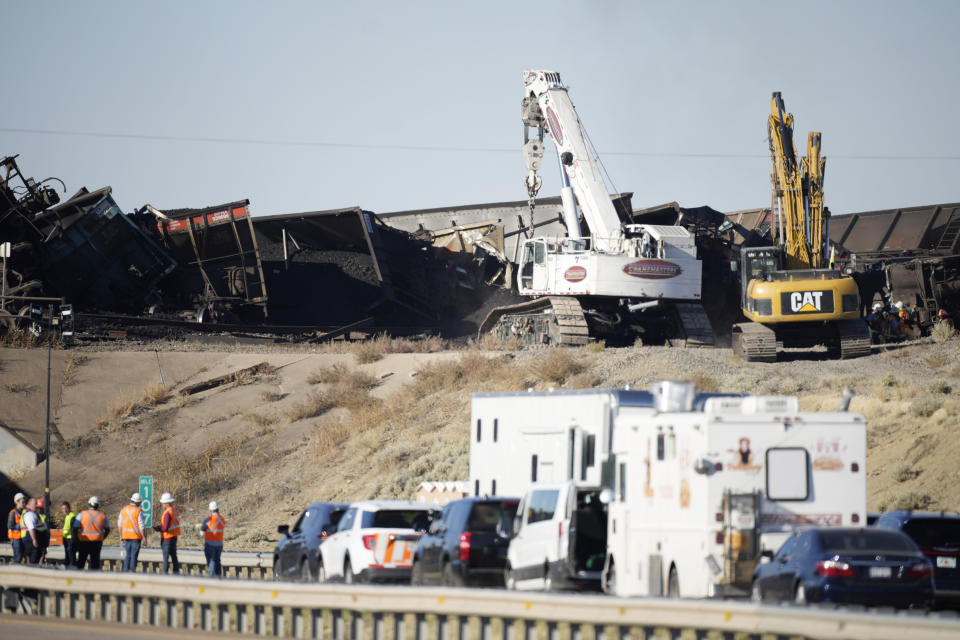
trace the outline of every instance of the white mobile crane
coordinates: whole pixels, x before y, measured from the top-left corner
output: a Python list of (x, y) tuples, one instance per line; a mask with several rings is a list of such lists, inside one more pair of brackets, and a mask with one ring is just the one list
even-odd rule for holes
[[(525, 94), (522, 104), (525, 143), (523, 148), (528, 171), (526, 182), (531, 207), (542, 182), (538, 172), (543, 155), (545, 129), (553, 140), (561, 168), (563, 213), (566, 237), (534, 237), (523, 243), (517, 282), (519, 294), (535, 298), (531, 301), (493, 309), (480, 326), (479, 335), (493, 333), (504, 339), (519, 339), (526, 344), (584, 344), (593, 336), (621, 342), (641, 336), (684, 339), (693, 344), (714, 344), (709, 321), (701, 305), (701, 267), (693, 234), (681, 226), (624, 224), (614, 207), (566, 87), (557, 72), (527, 69), (523, 75)], [(577, 205), (589, 230), (589, 235), (581, 231)]]

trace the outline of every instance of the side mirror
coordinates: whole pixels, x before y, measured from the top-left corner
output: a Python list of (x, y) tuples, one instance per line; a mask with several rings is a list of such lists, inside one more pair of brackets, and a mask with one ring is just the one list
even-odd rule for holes
[(735, 260), (731, 260), (730, 263), (730, 268), (731, 272), (737, 272), (738, 270), (738, 262)]
[(498, 521), (496, 527), (496, 535), (501, 538), (510, 539), (513, 535), (513, 522), (511, 517), (507, 514), (503, 514)]
[(277, 532), (285, 536), (289, 536), (289, 525), (279, 525), (277, 528)]
[(760, 563), (763, 564), (769, 563), (773, 559), (774, 555), (773, 550), (765, 549), (761, 551), (760, 559)]
[(321, 528), (321, 529), (317, 535), (318, 538), (322, 539), (326, 539), (330, 534), (326, 527)]

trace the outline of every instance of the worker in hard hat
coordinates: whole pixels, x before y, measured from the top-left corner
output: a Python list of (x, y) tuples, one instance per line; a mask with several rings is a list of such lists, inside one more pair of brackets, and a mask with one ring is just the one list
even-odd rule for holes
[(80, 512), (79, 516), (73, 519), (73, 526), (77, 541), (77, 568), (83, 569), (89, 558), (89, 570), (100, 570), (100, 557), (103, 541), (110, 531), (109, 521), (105, 513), (100, 510), (100, 500), (95, 496), (91, 496), (88, 501), (88, 508)]
[(215, 501), (210, 501), (209, 506), (210, 516), (200, 525), (204, 535), (204, 552), (208, 567), (208, 576), (213, 577), (220, 577), (222, 572), (221, 559), (223, 544), (225, 521), (219, 511), (219, 504)]
[(23, 558), (23, 546), (22, 537), (23, 533), (22, 524), (22, 514), (26, 507), (27, 496), (23, 493), (19, 492), (14, 495), (14, 507), (9, 511), (7, 524), (8, 538), (10, 540), (13, 554), (12, 559), (12, 564), (20, 564)]
[(144, 537), (145, 521), (141, 507), (142, 498), (139, 492), (135, 492), (131, 496), (129, 504), (123, 507), (118, 517), (118, 523), (124, 548), (123, 571), (135, 572), (139, 553)]
[(21, 525), (24, 533), (22, 537), (24, 555), (27, 559), (29, 564), (36, 565), (40, 563), (45, 554), (49, 539), (49, 533), (45, 520), (40, 518), (37, 509), (37, 501), (34, 497), (26, 501), (26, 507), (21, 518)]
[(77, 517), (77, 513), (72, 510), (69, 502), (63, 501), (60, 506), (61, 513), (63, 517), (62, 538), (64, 553), (64, 563), (66, 568), (75, 567), (77, 563), (76, 558), (77, 549), (76, 546), (76, 539), (73, 528), (73, 520)]
[(175, 498), (168, 492), (164, 492), (159, 500), (163, 507), (163, 511), (159, 524), (154, 526), (154, 530), (161, 532), (162, 570), (166, 575), (169, 566), (167, 561), (172, 561), (173, 571), (177, 575), (180, 571), (180, 566), (177, 555), (177, 542), (180, 532), (179, 512), (173, 505)]

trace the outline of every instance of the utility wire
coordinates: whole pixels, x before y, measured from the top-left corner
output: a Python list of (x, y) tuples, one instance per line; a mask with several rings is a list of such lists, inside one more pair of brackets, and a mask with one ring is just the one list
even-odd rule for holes
[[(519, 148), (468, 147), (450, 146), (371, 144), (316, 141), (301, 141), (190, 136), (175, 136), (140, 134), (1, 127), (0, 132), (26, 134), (101, 138), (222, 144), (303, 147), (314, 147), (383, 150), (490, 153), (503, 154), (517, 154)], [(769, 154), (729, 153), (714, 153), (615, 151), (603, 151), (603, 156), (672, 158), (769, 159)], [(826, 156), (831, 159), (858, 160), (905, 161), (923, 160), (928, 161), (960, 161), (960, 155), (846, 155), (833, 153)]]

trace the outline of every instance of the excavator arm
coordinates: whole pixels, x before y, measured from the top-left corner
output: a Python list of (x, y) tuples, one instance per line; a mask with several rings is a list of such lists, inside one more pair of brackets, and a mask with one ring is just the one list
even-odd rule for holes
[(773, 168), (771, 179), (778, 210), (779, 226), (778, 240), (784, 248), (787, 269), (803, 269), (811, 267), (809, 240), (804, 204), (803, 181), (800, 168), (797, 162), (793, 139), (793, 115), (786, 112), (780, 92), (774, 92), (771, 101), (771, 113), (768, 124), (770, 149)]

